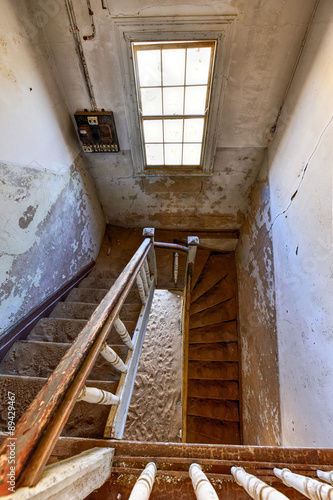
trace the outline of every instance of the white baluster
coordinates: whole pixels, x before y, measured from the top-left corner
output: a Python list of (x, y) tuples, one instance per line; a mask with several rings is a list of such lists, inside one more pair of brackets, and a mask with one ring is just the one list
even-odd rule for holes
[(156, 467), (155, 463), (151, 462), (150, 461), (138, 479), (135, 484), (128, 500), (148, 500), (154, 483), (156, 472)]
[(150, 273), (149, 266), (147, 258), (144, 261), (144, 267), (146, 274), (148, 282), (149, 284), (150, 282)]
[(126, 366), (121, 359), (112, 348), (109, 347), (105, 341), (102, 348), (100, 352), (101, 354), (114, 368), (123, 373), (127, 373), (127, 368)]
[(83, 386), (77, 399), (77, 402), (82, 401), (95, 404), (112, 405), (119, 403), (119, 397), (109, 392), (96, 388)]
[(176, 285), (178, 280), (178, 276), (179, 260), (179, 255), (176, 251), (174, 254), (174, 284)]
[(119, 315), (114, 322), (113, 324), (118, 334), (130, 350), (133, 350), (134, 348), (131, 338), (124, 324), (121, 320), (120, 320)]
[(136, 278), (136, 281), (140, 297), (143, 304), (145, 304), (146, 300), (146, 297), (144, 287), (140, 274), (138, 274)]
[(209, 481), (207, 477), (202, 471), (201, 466), (195, 463), (192, 463), (189, 469), (189, 474), (192, 481), (193, 488), (197, 499), (200, 500), (218, 500), (218, 497), (213, 487)]
[(148, 296), (149, 290), (148, 282), (147, 279), (144, 267), (142, 266), (140, 270), (140, 274), (142, 279), (145, 293), (146, 296)]
[(322, 483), (314, 479), (301, 475), (293, 473), (290, 470), (285, 468), (283, 469), (274, 468), (274, 474), (280, 479), (288, 486), (293, 487), (308, 498), (314, 500), (333, 500), (333, 487), (327, 484)]
[(332, 485), (333, 485), (333, 471), (326, 472), (319, 470), (317, 470), (317, 475), (319, 478), (320, 479), (329, 483)]
[(258, 500), (288, 500), (288, 498), (284, 495), (262, 481), (255, 476), (247, 473), (242, 467), (235, 467), (235, 466), (231, 468), (231, 472), (234, 477), (236, 482), (243, 487), (246, 491), (253, 499)]

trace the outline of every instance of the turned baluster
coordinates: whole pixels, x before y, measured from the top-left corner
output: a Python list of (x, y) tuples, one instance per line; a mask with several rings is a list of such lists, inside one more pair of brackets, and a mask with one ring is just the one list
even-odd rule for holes
[(147, 464), (144, 470), (139, 477), (135, 484), (128, 500), (148, 500), (153, 486), (157, 469), (155, 463), (151, 462)]
[(333, 486), (333, 471), (326, 472), (319, 470), (317, 470), (317, 474), (318, 478), (329, 483)]
[(142, 266), (140, 270), (140, 275), (143, 283), (145, 294), (145, 296), (148, 296), (149, 291), (149, 287), (144, 266)]
[(81, 390), (77, 399), (77, 402), (82, 401), (95, 404), (110, 405), (114, 405), (119, 403), (119, 397), (109, 392), (97, 388), (84, 386)]
[(179, 255), (176, 251), (174, 254), (174, 284), (176, 285), (178, 280), (178, 276), (179, 262)]
[(101, 354), (114, 368), (123, 373), (127, 373), (127, 368), (126, 366), (121, 359), (112, 348), (109, 347), (105, 341), (102, 348), (100, 352)]
[(133, 351), (134, 347), (133, 343), (124, 323), (120, 320), (119, 315), (114, 322), (113, 325), (119, 336), (120, 336), (122, 340), (129, 349)]
[(234, 477), (237, 484), (241, 485), (252, 498), (256, 500), (288, 500), (288, 498), (284, 495), (262, 481), (255, 476), (247, 473), (242, 467), (235, 467), (235, 466), (231, 468), (231, 472)]
[(193, 488), (197, 499), (200, 500), (218, 500), (218, 497), (213, 487), (209, 481), (207, 477), (202, 471), (201, 466), (195, 463), (192, 463), (189, 469), (189, 474), (192, 481)]
[(308, 498), (314, 500), (333, 500), (333, 487), (327, 484), (323, 483), (311, 478), (301, 475), (293, 473), (287, 468), (282, 469), (274, 468), (274, 473), (278, 478), (282, 480), (284, 484), (292, 487), (304, 495)]

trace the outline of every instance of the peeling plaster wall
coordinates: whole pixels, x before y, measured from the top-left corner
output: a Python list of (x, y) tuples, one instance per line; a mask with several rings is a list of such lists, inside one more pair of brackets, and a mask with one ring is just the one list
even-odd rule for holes
[(333, 446), (333, 340), (332, 293), (333, 288), (332, 207), (333, 121), (333, 68), (332, 64), (333, 42), (333, 3), (329, 0), (321, 0), (278, 126), (275, 139), (269, 151), (269, 175), (271, 194), (272, 220), (279, 357), (282, 424), (282, 444), (286, 446)]
[(104, 218), (91, 180), (87, 174), (82, 160), (80, 156), (67, 174), (59, 175), (48, 173), (29, 167), (23, 167), (0, 163), (0, 225), (1, 229), (0, 244), (0, 330), (5, 329), (36, 306), (97, 256), (105, 226)]
[(270, 229), (271, 223), (269, 183), (266, 158), (257, 180), (252, 190), (249, 212), (240, 233), (240, 237), (236, 252), (238, 283), (239, 317), (239, 331), (241, 346), (242, 380), (243, 435), (244, 444), (271, 446), (281, 445), (278, 356), (275, 305), (273, 250)]
[(1, 0), (0, 39), (0, 103), (1, 115), (0, 154), (0, 332), (22, 317), (97, 256), (105, 226), (104, 218), (93, 183), (89, 175), (84, 159), (78, 155), (79, 147), (69, 113), (55, 78), (55, 69), (43, 33), (42, 27), (52, 2), (39, 2), (39, 9), (34, 1)]

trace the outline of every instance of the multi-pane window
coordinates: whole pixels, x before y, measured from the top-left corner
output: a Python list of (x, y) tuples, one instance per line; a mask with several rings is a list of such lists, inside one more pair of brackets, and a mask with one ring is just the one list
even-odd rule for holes
[(166, 42), (132, 43), (132, 47), (134, 56), (137, 94), (146, 167), (176, 166), (195, 167), (202, 165), (203, 152), (210, 96), (210, 91), (215, 47), (216, 41), (196, 41), (194, 42)]

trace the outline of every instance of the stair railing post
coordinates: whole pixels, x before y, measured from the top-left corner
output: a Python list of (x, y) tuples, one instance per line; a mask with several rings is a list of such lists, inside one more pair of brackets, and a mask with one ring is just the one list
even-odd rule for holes
[(154, 462), (149, 462), (139, 477), (134, 486), (130, 495), (129, 500), (148, 500), (150, 496), (154, 482), (157, 468)]
[(333, 500), (333, 487), (328, 484), (322, 483), (315, 479), (291, 472), (289, 469), (285, 468), (284, 469), (274, 468), (274, 474), (280, 479), (288, 486), (292, 487), (304, 495), (308, 498), (314, 500)]
[(218, 496), (215, 490), (205, 474), (203, 472), (200, 465), (196, 464), (197, 463), (192, 463), (189, 469), (189, 473), (197, 500), (218, 500)]
[(191, 301), (192, 279), (197, 248), (199, 242), (199, 238), (195, 236), (189, 236), (187, 240), (188, 246), (188, 253), (186, 266), (185, 283), (183, 307), (182, 327), (183, 333), (183, 363), (182, 370), (183, 368), (182, 399), (182, 442), (186, 442), (187, 434), (187, 403), (188, 381), (189, 333), (189, 328), (190, 306)]
[(259, 479), (255, 476), (246, 472), (242, 467), (233, 466), (231, 469), (231, 472), (234, 477), (236, 483), (243, 487), (246, 491), (253, 499), (258, 500), (288, 500), (288, 498), (283, 494)]
[(155, 286), (157, 286), (157, 273), (156, 256), (154, 246), (154, 237), (155, 229), (153, 228), (144, 228), (143, 231), (143, 236), (146, 238), (150, 238), (152, 244), (147, 257), (151, 274), (154, 275)]

